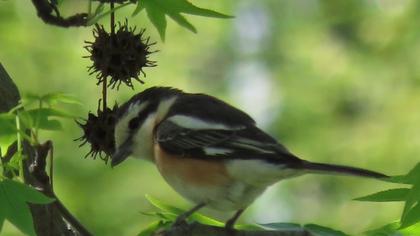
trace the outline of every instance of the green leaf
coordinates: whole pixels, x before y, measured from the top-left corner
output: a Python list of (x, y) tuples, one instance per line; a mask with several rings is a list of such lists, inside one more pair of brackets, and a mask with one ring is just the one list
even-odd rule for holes
[(385, 202), (396, 201), (405, 201), (410, 191), (410, 189), (406, 188), (398, 188), (396, 189), (391, 189), (383, 191), (369, 195), (362, 197), (360, 197), (353, 200), (362, 201)]
[(46, 204), (50, 203), (55, 200), (46, 196), (40, 192), (29, 186), (19, 182), (6, 179), (2, 181), (4, 189), (5, 188), (7, 188), (8, 192), (9, 193), (13, 195), (15, 199), (22, 200), (20, 201), (39, 204)]
[(181, 209), (170, 205), (165, 203), (164, 203), (156, 198), (152, 196), (147, 194), (148, 195), (145, 195), (146, 198), (152, 205), (161, 210), (166, 211), (173, 214), (178, 215), (183, 213), (185, 211)]
[(307, 224), (303, 226), (299, 224), (295, 223), (283, 223), (282, 222), (278, 223), (260, 224), (262, 226), (266, 228), (268, 228), (278, 230), (300, 231), (305, 230), (309, 231), (312, 235), (317, 236), (348, 236), (345, 233), (326, 227), (314, 224)]
[(188, 29), (194, 33), (197, 33), (197, 31), (195, 27), (189, 22), (187, 21), (185, 17), (184, 18), (181, 14), (173, 13), (169, 13), (169, 16), (176, 22), (180, 25)]
[(57, 120), (51, 119), (51, 117), (68, 118), (72, 119), (76, 117), (66, 112), (51, 108), (37, 108), (39, 109), (24, 110), (19, 112), (19, 117), (26, 128), (32, 128), (48, 130), (61, 130), (63, 125)]
[(218, 18), (233, 18), (233, 16), (231, 16), (224, 14), (211, 10), (198, 7), (189, 2), (185, 0), (156, 0), (157, 4), (159, 4), (159, 2), (161, 6), (163, 6), (167, 5), (167, 9), (178, 12), (194, 15), (207, 17)]
[(155, 217), (161, 220), (171, 221), (171, 222), (175, 220), (177, 217), (178, 216), (172, 213), (166, 212), (139, 212), (144, 215), (149, 216)]
[(149, 236), (157, 230), (161, 228), (167, 228), (171, 226), (171, 222), (159, 221), (157, 221), (152, 223), (139, 233), (137, 236)]
[(408, 227), (417, 223), (420, 222), (420, 203), (417, 203), (416, 205), (409, 210), (407, 212), (403, 218), (401, 222), (401, 229)]
[[(154, 206), (161, 210), (172, 214), (176, 216), (180, 215), (186, 211), (185, 209), (181, 209), (171, 205), (163, 202), (149, 195), (145, 195), (146, 199)], [(204, 215), (196, 212), (189, 217), (189, 220), (197, 221), (198, 222), (204, 224), (215, 226), (224, 226), (224, 223)]]
[(406, 227), (413, 224), (411, 222), (413, 218), (414, 217), (412, 212), (411, 215), (410, 219), (407, 218), (408, 213), (414, 208), (416, 204), (418, 205), (420, 201), (420, 177), (415, 184), (414, 184), (407, 197), (407, 198), (402, 215), (401, 220), (401, 224), (405, 227)]
[(87, 25), (89, 26), (94, 24), (101, 19), (109, 15), (113, 12), (115, 12), (120, 9), (132, 3), (130, 2), (126, 2), (126, 3), (119, 5), (113, 9), (111, 10), (109, 10), (101, 14), (95, 14), (92, 18), (88, 20)]
[(398, 233), (399, 224), (397, 223), (390, 223), (392, 224), (388, 224), (376, 229), (367, 231), (363, 233), (367, 236), (402, 236), (402, 235), (399, 231)]
[[(265, 229), (261, 226), (256, 224), (236, 224), (235, 227), (235, 229), (242, 230), (263, 230)], [(225, 226), (223, 225), (219, 227)]]
[[(103, 12), (105, 6), (104, 3), (99, 3), (95, 10), (93, 14), (88, 16), (89, 19), (88, 22), (94, 20), (92, 19), (96, 17), (94, 16), (97, 16)], [(92, 23), (92, 24), (96, 22), (96, 21)], [(91, 7), (91, 6), (92, 5), (88, 6)]]
[(348, 236), (348, 234), (343, 233), (343, 232), (326, 227), (314, 224), (308, 224), (303, 227), (315, 236)]
[(163, 42), (165, 39), (165, 33), (167, 24), (166, 21), (166, 15), (168, 16), (181, 26), (195, 33), (198, 31), (196, 29), (181, 13), (200, 16), (218, 18), (232, 18), (232, 16), (227, 15), (211, 10), (198, 7), (186, 0), (139, 0), (137, 7), (133, 13), (133, 15), (137, 15), (141, 10), (145, 9), (148, 17), (152, 23), (158, 31)]
[(35, 236), (35, 232), (31, 213), (27, 203), (31, 203), (44, 204), (49, 203), (53, 201), (53, 199), (47, 197), (43, 195), (43, 194), (28, 186), (18, 182), (6, 179), (0, 182), (0, 224), (3, 224), (4, 219), (6, 219), (16, 226), (20, 230), (24, 233), (28, 235)]
[(61, 93), (51, 93), (43, 96), (41, 98), (42, 101), (50, 105), (50, 106), (58, 103), (73, 104), (78, 105), (82, 105), (82, 103), (76, 98), (67, 94)]
[(153, 2), (146, 0), (148, 1), (143, 1), (144, 3), (144, 8), (146, 9), (147, 15), (150, 20), (155, 27), (158, 31), (162, 41), (165, 41), (165, 35), (167, 23), (166, 21), (165, 14), (160, 8), (156, 8)]
[[(0, 216), (0, 233), (1, 233), (5, 218), (2, 218), (1, 214)], [(1, 203), (0, 206), (1, 208)]]
[[(200, 222), (198, 223), (209, 225), (222, 227), (226, 224), (225, 223), (212, 218), (196, 212), (197, 213), (193, 213), (189, 218), (190, 220)], [(247, 227), (247, 225), (244, 225), (244, 227)], [(238, 227), (240, 226), (235, 226)]]
[(405, 175), (393, 176), (384, 180), (389, 181), (387, 182), (398, 183), (409, 184), (413, 184), (418, 180), (420, 179), (420, 162), (416, 164), (416, 165), (410, 172)]
[(420, 224), (416, 224), (414, 225), (413, 225), (403, 229), (400, 229), (399, 232), (400, 232), (404, 235), (420, 235)]
[(137, 14), (141, 12), (144, 8), (144, 6), (142, 4), (142, 0), (138, 0), (137, 6), (136, 7), (132, 14), (132, 17), (136, 16)]
[(276, 223), (260, 224), (260, 225), (266, 228), (268, 228), (278, 230), (302, 230), (303, 228), (300, 224), (294, 223), (288, 223), (278, 222), (280, 223)]
[(58, 131), (63, 130), (63, 126), (62, 126), (60, 121), (56, 120), (42, 120), (39, 124), (39, 128), (45, 130), (54, 131)]
[(1, 137), (6, 136), (16, 135), (17, 129), (16, 130), (15, 116), (12, 114), (7, 113), (3, 113), (1, 114), (0, 115), (0, 135)]
[(40, 100), (41, 98), (42, 97), (36, 94), (33, 94), (29, 93), (25, 95), (22, 99), (20, 105), (21, 103), (21, 107), (18, 108), (20, 108), (29, 106), (35, 103), (38, 103)]

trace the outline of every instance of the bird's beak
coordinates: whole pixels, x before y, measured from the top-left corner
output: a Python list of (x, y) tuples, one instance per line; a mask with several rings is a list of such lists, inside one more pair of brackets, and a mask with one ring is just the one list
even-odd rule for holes
[(131, 155), (131, 142), (126, 141), (125, 143), (120, 146), (112, 156), (111, 165), (111, 167), (113, 167), (119, 164), (124, 161), (127, 157)]

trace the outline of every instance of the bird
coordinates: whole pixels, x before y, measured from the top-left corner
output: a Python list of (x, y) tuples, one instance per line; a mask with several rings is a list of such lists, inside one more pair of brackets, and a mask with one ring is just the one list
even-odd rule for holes
[(112, 156), (111, 166), (116, 167), (130, 156), (140, 159), (147, 160), (155, 164), (162, 177), (180, 195), (195, 204), (191, 209), (178, 216), (174, 224), (182, 223), (195, 212), (205, 207), (221, 211), (235, 211), (234, 215), (225, 224), (226, 229), (234, 229), (235, 223), (245, 209), (271, 185), (281, 180), (310, 173), (349, 175), (382, 179), (388, 176), (377, 172), (359, 168), (339, 165), (311, 162), (302, 159), (293, 154), (283, 145), (274, 138), (259, 128), (254, 120), (246, 113), (213, 96), (199, 93), (188, 93), (172, 87), (150, 87), (135, 95), (120, 107), (117, 112), (114, 131), (115, 145), (115, 151)]

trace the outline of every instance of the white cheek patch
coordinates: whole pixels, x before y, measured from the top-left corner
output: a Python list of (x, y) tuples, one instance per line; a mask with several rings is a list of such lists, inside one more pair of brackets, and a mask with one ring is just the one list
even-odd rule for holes
[(114, 136), (115, 140), (115, 144), (117, 148), (125, 142), (128, 137), (130, 132), (128, 128), (128, 125), (130, 121), (131, 120), (137, 116), (139, 112), (143, 110), (147, 106), (147, 102), (143, 103), (135, 102), (137, 103), (130, 104), (130, 105), (125, 113), (120, 119), (117, 123), (115, 127)]
[(133, 135), (132, 140), (133, 144), (132, 149), (132, 155), (133, 157), (142, 159), (151, 160), (153, 159), (153, 130), (155, 122), (156, 116), (156, 114), (150, 114), (145, 120), (143, 124), (141, 126), (139, 130)]
[(177, 115), (170, 117), (168, 120), (174, 123), (179, 126), (184, 128), (197, 130), (204, 129), (210, 129), (229, 130), (237, 130), (245, 128), (242, 126), (228, 126), (224, 124), (216, 123), (214, 123), (196, 118), (183, 115)]
[(229, 154), (233, 152), (234, 151), (226, 148), (223, 148), (207, 147), (206, 147), (204, 148), (203, 149), (203, 150), (205, 154), (210, 156), (219, 155), (224, 155)]

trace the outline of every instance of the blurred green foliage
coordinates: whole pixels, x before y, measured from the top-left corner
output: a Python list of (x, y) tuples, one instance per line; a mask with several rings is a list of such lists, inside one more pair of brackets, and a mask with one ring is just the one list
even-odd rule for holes
[[(157, 43), (158, 52), (150, 59), (158, 61), (158, 67), (147, 69), (146, 86), (160, 85), (173, 86), (192, 92), (205, 92), (219, 97), (252, 114), (263, 128), (276, 137), (298, 156), (309, 160), (357, 166), (395, 175), (408, 172), (418, 161), (420, 154), (420, 43), (420, 2), (415, 0), (378, 0), (374, 1), (322, 0), (209, 1), (194, 0), (194, 5), (235, 15), (235, 19), (220, 21), (196, 17), (191, 20), (200, 33), (191, 34), (172, 22), (168, 22), (166, 43)], [(63, 121), (63, 132), (40, 131), (41, 138), (53, 140), (55, 148), (55, 191), (66, 206), (96, 235), (135, 235), (153, 221), (142, 214), (153, 209), (144, 196), (150, 194), (174, 205), (188, 208), (189, 204), (171, 189), (161, 178), (152, 164), (130, 159), (119, 168), (111, 169), (98, 160), (83, 159), (88, 147), (80, 149), (73, 139), (80, 136), (81, 132), (73, 121)], [(84, 118), (89, 111), (96, 111), (100, 88), (95, 85), (96, 80), (85, 71), (90, 61), (81, 57), (88, 54), (83, 48), (85, 40), (91, 40), (91, 28), (76, 28), (64, 29), (46, 25), (38, 19), (32, 6), (25, 1), (0, 1), (0, 59), (23, 94), (67, 93), (82, 101), (83, 107), (61, 105), (60, 109)], [(404, 203), (373, 203), (350, 201), (356, 197), (391, 188), (389, 184), (359, 178), (309, 175), (277, 184), (271, 188), (247, 210), (241, 222), (250, 223), (291, 222), (320, 224), (352, 234), (381, 227), (400, 218)], [(110, 105), (115, 99), (120, 103), (145, 88), (139, 84), (133, 90), (124, 88), (110, 92)], [(61, 7), (64, 15), (86, 11), (86, 0), (64, 1)], [(127, 17), (132, 24), (147, 28), (146, 33), (158, 42), (159, 37), (143, 13), (134, 18)], [(135, 5), (118, 10), (117, 15), (121, 21), (133, 12)], [(21, 235), (7, 221), (3, 227), (4, 235)], [(230, 214), (204, 210), (204, 212), (221, 220), (228, 218)], [(3, 151), (7, 143), (1, 143)]]

